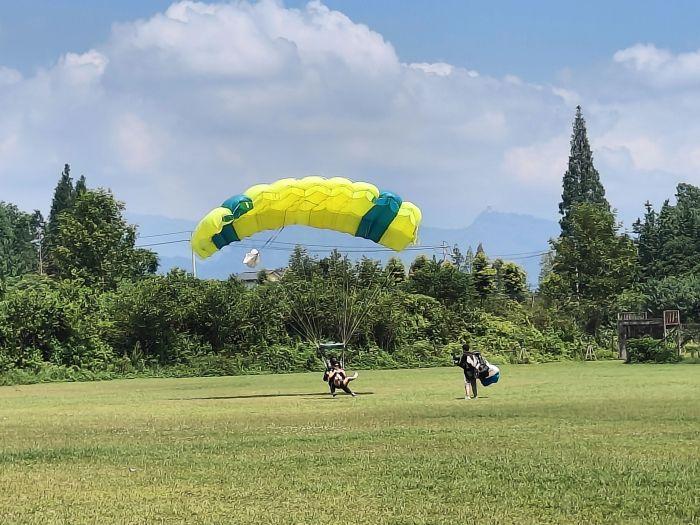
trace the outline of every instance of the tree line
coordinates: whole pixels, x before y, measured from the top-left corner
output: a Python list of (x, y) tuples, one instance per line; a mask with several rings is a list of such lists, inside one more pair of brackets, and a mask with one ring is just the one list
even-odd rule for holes
[(700, 188), (679, 183), (674, 205), (667, 200), (657, 213), (647, 202), (645, 215), (633, 225), (633, 237), (622, 232), (596, 169), (581, 108), (577, 108), (559, 208), (561, 232), (543, 259), (538, 290), (528, 289), (524, 270), (512, 262), (490, 258), (482, 246), (462, 252), (457, 246), (442, 259), (418, 256), (407, 269), (397, 258), (384, 265), (365, 257), (355, 263), (337, 251), (319, 260), (297, 246), (282, 279), (272, 282), (261, 272), (258, 287), (247, 288), (233, 276), (225, 281), (196, 279), (181, 269), (159, 276), (157, 255), (136, 246), (137, 230), (123, 218), (124, 206), (108, 190), (89, 188), (84, 176), (74, 182), (67, 164), (60, 175), (47, 221), (38, 210), (27, 214), (10, 203), (0, 202), (0, 375), (5, 382), (55, 378), (109, 377), (129, 373), (208, 374), (315, 369), (321, 366), (316, 343), (325, 340), (346, 340), (352, 366), (381, 367), (446, 365), (461, 343), (468, 340), (494, 360), (521, 362), (581, 358), (584, 346), (593, 345), (600, 356), (613, 356), (615, 312), (622, 310), (655, 312), (678, 307), (685, 320), (700, 320)]

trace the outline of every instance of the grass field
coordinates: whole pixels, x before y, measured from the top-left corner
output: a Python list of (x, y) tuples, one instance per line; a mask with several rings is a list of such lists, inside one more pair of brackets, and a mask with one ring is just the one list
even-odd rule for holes
[(75, 384), (48, 384), (0, 388), (0, 524), (15, 523), (259, 523), (458, 524), (477, 520), (481, 523), (698, 523), (700, 519), (700, 367), (696, 365), (629, 366), (614, 362), (505, 366), (499, 384), (482, 390), (480, 399), (465, 401), (459, 368), (363, 372), (353, 385), (363, 396), (329, 398), (318, 374), (180, 379), (147, 379)]

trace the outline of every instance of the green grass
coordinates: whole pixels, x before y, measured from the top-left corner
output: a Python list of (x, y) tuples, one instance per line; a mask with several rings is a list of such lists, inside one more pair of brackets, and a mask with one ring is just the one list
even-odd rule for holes
[(500, 383), (481, 390), (483, 397), (465, 402), (459, 368), (363, 372), (353, 385), (366, 395), (329, 399), (318, 374), (180, 379), (140, 379), (93, 383), (46, 384), (0, 388), (0, 523), (170, 523), (289, 523), (428, 524), (489, 523), (697, 523), (700, 518), (700, 371), (695, 365), (625, 365), (615, 362), (504, 366)]

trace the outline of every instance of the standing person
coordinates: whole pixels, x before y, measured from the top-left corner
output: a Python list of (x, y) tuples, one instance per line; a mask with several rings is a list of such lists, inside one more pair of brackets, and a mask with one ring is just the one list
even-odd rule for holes
[(477, 396), (477, 384), (476, 382), (478, 374), (479, 360), (477, 354), (471, 351), (468, 342), (463, 345), (463, 352), (457, 363), (462, 368), (463, 368), (465, 380), (465, 399), (476, 398)]

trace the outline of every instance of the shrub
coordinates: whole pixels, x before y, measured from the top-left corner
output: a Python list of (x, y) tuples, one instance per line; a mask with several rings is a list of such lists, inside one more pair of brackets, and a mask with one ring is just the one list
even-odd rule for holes
[(77, 281), (56, 281), (43, 277), (28, 275), (11, 283), (6, 289), (0, 307), (0, 372), (15, 368), (35, 369), (43, 363), (52, 363), (56, 365), (75, 366), (91, 370), (103, 368), (113, 357), (112, 349), (99, 336), (99, 318), (96, 312), (97, 294)]
[(393, 357), (401, 366), (406, 367), (450, 366), (452, 363), (450, 351), (452, 349), (446, 345), (437, 344), (422, 340), (402, 347), (397, 352), (393, 353)]
[(678, 362), (681, 360), (676, 348), (662, 341), (656, 340), (648, 336), (640, 339), (629, 339), (627, 342), (627, 363), (669, 363)]

